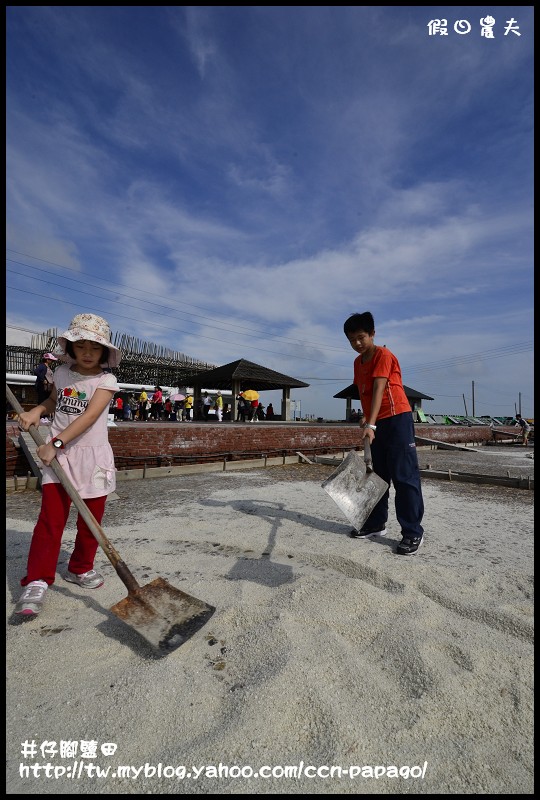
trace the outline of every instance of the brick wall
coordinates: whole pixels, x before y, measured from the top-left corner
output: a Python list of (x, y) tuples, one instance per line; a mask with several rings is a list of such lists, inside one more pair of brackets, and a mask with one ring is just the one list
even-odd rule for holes
[[(349, 424), (259, 423), (153, 423), (121, 422), (114, 428), (109, 428), (109, 440), (113, 449), (117, 468), (123, 470), (144, 467), (165, 466), (169, 464), (202, 463), (227, 456), (230, 461), (256, 457), (261, 454), (272, 455), (294, 455), (298, 450), (307, 456), (346, 450), (360, 445), (360, 433), (357, 425)], [(451, 443), (482, 442), (491, 440), (492, 435), (488, 426), (469, 427), (453, 425), (430, 426), (418, 423), (415, 427), (418, 436)], [(6, 423), (6, 477), (17, 475), (26, 476), (30, 468), (24, 456), (15, 446), (9, 437), (18, 437), (17, 425)]]
[(19, 432), (15, 425), (13, 430), (6, 431), (6, 452), (5, 456), (6, 470), (6, 478), (11, 478), (15, 475), (20, 476), (26, 476), (29, 472), (33, 474), (26, 458), (21, 449), (16, 447), (10, 437), (12, 436), (17, 437)]

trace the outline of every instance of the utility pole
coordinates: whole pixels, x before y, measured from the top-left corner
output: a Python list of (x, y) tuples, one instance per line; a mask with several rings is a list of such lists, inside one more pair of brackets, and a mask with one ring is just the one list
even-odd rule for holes
[(474, 383), (474, 379), (472, 382), (472, 415), (473, 417), (476, 416), (475, 413), (475, 402)]
[(465, 416), (468, 416), (467, 408), (465, 399), (465, 395), (463, 393), (463, 398), (465, 410)]
[(519, 392), (519, 412), (521, 416), (521, 392)]

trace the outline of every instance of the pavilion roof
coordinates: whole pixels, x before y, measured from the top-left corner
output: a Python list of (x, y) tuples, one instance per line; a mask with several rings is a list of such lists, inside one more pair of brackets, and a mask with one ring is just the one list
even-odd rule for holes
[(295, 388), (307, 387), (310, 385), (292, 377), (243, 359), (238, 360), (209, 370), (197, 372), (187, 376), (185, 380), (185, 385), (219, 389), (233, 389), (233, 382), (239, 382), (241, 390), (252, 389), (256, 391), (264, 390), (281, 389), (288, 387)]

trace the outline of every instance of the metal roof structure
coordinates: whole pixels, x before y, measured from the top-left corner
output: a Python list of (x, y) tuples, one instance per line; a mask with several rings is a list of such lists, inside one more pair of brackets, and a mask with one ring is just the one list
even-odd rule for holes
[[(208, 370), (216, 366), (207, 362), (203, 362), (179, 352), (117, 332), (112, 338), (112, 343), (122, 351), (122, 359), (120, 365), (112, 371), (120, 383), (134, 384), (142, 386), (147, 384), (179, 387), (187, 384), (185, 376)], [(52, 329), (32, 337), (30, 346), (22, 346), (6, 345), (6, 373), (26, 374), (32, 375), (44, 352), (58, 352), (58, 329)]]
[(187, 376), (185, 382), (189, 385), (195, 387), (213, 387), (217, 389), (233, 389), (238, 386), (238, 391), (252, 389), (257, 391), (272, 390), (278, 390), (288, 388), (306, 388), (309, 384), (244, 359), (240, 359), (228, 364), (206, 371), (197, 372)]

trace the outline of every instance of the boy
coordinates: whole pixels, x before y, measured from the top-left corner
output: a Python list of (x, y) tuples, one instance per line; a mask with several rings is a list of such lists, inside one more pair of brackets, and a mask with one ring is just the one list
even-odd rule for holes
[[(424, 531), (421, 525), (424, 509), (415, 439), (413, 415), (403, 387), (399, 363), (396, 357), (385, 347), (376, 346), (374, 342), (375, 332), (374, 318), (370, 312), (352, 315), (344, 322), (344, 332), (354, 350), (359, 354), (354, 363), (354, 382), (358, 388), (364, 419), (362, 436), (370, 441), (374, 470), (385, 482), (394, 484), (396, 517), (401, 526), (402, 540), (397, 547), (397, 553), (403, 555), (414, 555), (422, 543)], [(352, 538), (365, 538), (385, 535), (388, 516), (389, 491), (387, 491), (372, 512), (360, 531), (354, 530), (349, 534)]]

